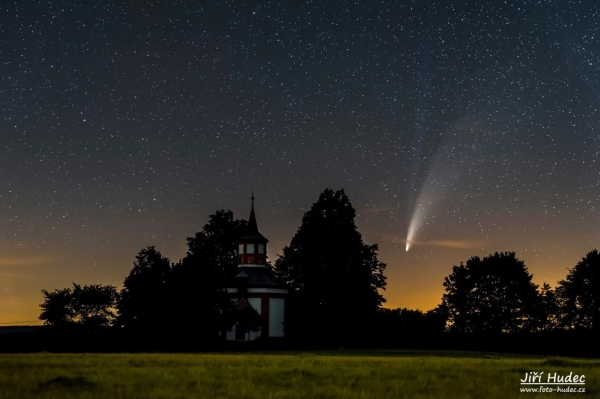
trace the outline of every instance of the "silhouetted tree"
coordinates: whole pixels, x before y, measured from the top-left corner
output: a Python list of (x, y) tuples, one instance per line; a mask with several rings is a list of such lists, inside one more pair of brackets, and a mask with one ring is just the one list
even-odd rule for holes
[(376, 316), (380, 305), (385, 301), (379, 290), (385, 289), (385, 278), (383, 274), (386, 265), (378, 260), (377, 255), (378, 245), (365, 245), (354, 221), (356, 213), (343, 189), (335, 192), (327, 188), (320, 196), (318, 200), (304, 216), (300, 227), (288, 246), (283, 249), (283, 255), (276, 261), (275, 268), (276, 274), (293, 289), (290, 298), (290, 309), (286, 331), (308, 338), (314, 333), (318, 337), (342, 340), (350, 337), (354, 333), (366, 327), (369, 319)]
[(208, 340), (215, 339), (220, 331), (225, 328), (223, 316), (229, 312), (231, 307), (231, 302), (224, 289), (225, 281), (220, 270), (216, 270), (210, 263), (198, 257), (188, 257), (173, 266), (173, 273), (171, 283), (171, 291), (172, 300), (177, 305), (172, 308), (173, 315), (180, 333), (180, 338), (186, 340)]
[(116, 308), (118, 297), (116, 287), (109, 285), (85, 285), (82, 287), (77, 284), (73, 284), (73, 300), (72, 304), (76, 320), (86, 331), (95, 331), (101, 328), (112, 326), (116, 318)]
[(430, 310), (425, 313), (425, 321), (427, 326), (427, 330), (435, 334), (444, 332), (447, 330), (448, 310), (446, 306), (442, 303), (435, 308)]
[(44, 302), (40, 305), (42, 309), (40, 320), (43, 320), (45, 325), (60, 327), (77, 326), (88, 332), (93, 332), (99, 329), (111, 326), (115, 319), (115, 311), (118, 295), (115, 287), (108, 285), (87, 285), (83, 286), (73, 283), (73, 288), (67, 288), (50, 292), (41, 290), (45, 297)]
[(204, 225), (203, 229), (192, 237), (187, 237), (188, 249), (185, 260), (192, 260), (196, 259), (208, 264), (222, 273), (225, 278), (235, 277), (237, 268), (236, 247), (238, 238), (243, 235), (248, 224), (246, 220), (233, 218), (233, 213), (229, 210), (219, 210), (214, 215), (210, 215), (208, 223)]
[(467, 333), (495, 333), (529, 331), (535, 330), (540, 322), (540, 301), (536, 285), (532, 283), (532, 277), (529, 273), (523, 261), (516, 258), (515, 253), (509, 252), (501, 253), (497, 252), (484, 258), (474, 257), (468, 260), (466, 265), (454, 266), (452, 274), (445, 278), (444, 286), (446, 292), (443, 296), (443, 305), (447, 308), (450, 327), (452, 331)]
[(596, 330), (600, 330), (600, 253), (595, 249), (588, 253), (570, 270), (565, 280), (561, 280), (558, 284), (557, 290), (564, 326), (569, 329), (576, 328)]
[(171, 274), (171, 265), (169, 259), (165, 257), (152, 245), (141, 250), (137, 255), (132, 269), (125, 280), (118, 304), (120, 325), (130, 330), (144, 330), (144, 333), (150, 335), (163, 329), (171, 322), (169, 315), (172, 307), (176, 305), (171, 302), (168, 285)]
[(52, 292), (42, 290), (44, 297), (44, 301), (40, 306), (42, 309), (39, 319), (43, 321), (45, 325), (59, 327), (63, 327), (68, 326), (74, 323), (75, 313), (72, 304), (72, 288), (65, 288), (63, 289), (56, 289)]
[(403, 335), (412, 335), (416, 333), (421, 333), (424, 329), (425, 314), (419, 309), (414, 310), (405, 308), (398, 308), (392, 309), (382, 308), (380, 311), (380, 318), (383, 322), (382, 329), (386, 330), (387, 333), (397, 337)]
[(235, 220), (231, 211), (220, 210), (209, 217), (209, 222), (193, 237), (188, 238), (188, 250), (185, 257), (178, 263), (173, 266), (173, 278), (171, 284), (171, 293), (173, 300), (178, 304), (172, 310), (181, 331), (190, 339), (203, 340), (208, 341), (217, 337), (218, 333), (231, 327), (232, 302), (225, 290), (229, 280), (234, 277), (237, 269), (236, 244), (247, 225), (246, 220)]

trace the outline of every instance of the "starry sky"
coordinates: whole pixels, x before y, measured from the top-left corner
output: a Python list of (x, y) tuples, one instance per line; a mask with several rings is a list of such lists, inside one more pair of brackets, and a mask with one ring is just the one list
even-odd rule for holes
[(328, 1), (244, 0), (192, 1), (109, 0), (99, 1), (3, 1), (0, 11), (0, 325), (36, 323), (44, 289), (64, 288), (73, 283), (122, 285), (140, 248), (153, 245), (174, 262), (185, 256), (186, 238), (199, 231), (216, 209), (231, 209), (237, 218), (248, 218), (252, 189), (260, 231), (269, 238), (269, 260), (274, 261), (299, 227), (302, 217), (325, 188), (345, 190), (357, 211), (356, 223), (366, 243), (379, 243), (379, 258), (387, 264), (386, 306), (431, 309), (441, 301), (443, 280), (459, 262), (496, 251), (513, 251), (527, 264), (536, 284), (554, 284), (589, 251), (600, 246), (600, 70), (600, 3), (594, 0), (484, 1)]

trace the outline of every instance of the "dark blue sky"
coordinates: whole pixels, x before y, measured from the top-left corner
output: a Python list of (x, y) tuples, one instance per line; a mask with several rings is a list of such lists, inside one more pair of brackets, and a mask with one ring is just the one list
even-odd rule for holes
[[(236, 1), (106, 1), (102, 2), (14, 1), (0, 7), (0, 323), (36, 320), (42, 289), (62, 288), (74, 282), (121, 285), (139, 249), (154, 244), (175, 262), (185, 254), (185, 237), (199, 230), (211, 213), (220, 208), (231, 208), (237, 217), (248, 217), (250, 191), (255, 190), (259, 226), (270, 241), (269, 256), (273, 262), (298, 228), (302, 217), (324, 188), (345, 189), (358, 212), (357, 223), (366, 243), (380, 243), (380, 259), (388, 264), (388, 306), (429, 309), (440, 301), (443, 278), (455, 263), (495, 251), (512, 250), (527, 263), (536, 283), (553, 283), (599, 242), (600, 201), (599, 136), (600, 81), (599, 4), (595, 1), (362, 1)], [(404, 251), (411, 217), (417, 226), (412, 249)]]

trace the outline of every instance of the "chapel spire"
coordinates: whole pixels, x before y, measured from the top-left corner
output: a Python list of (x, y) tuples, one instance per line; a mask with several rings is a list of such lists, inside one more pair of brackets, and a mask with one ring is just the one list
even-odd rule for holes
[(251, 202), (251, 211), (249, 219), (248, 232), (250, 234), (256, 234), (260, 235), (257, 224), (254, 208), (254, 201), (255, 197), (252, 191)]

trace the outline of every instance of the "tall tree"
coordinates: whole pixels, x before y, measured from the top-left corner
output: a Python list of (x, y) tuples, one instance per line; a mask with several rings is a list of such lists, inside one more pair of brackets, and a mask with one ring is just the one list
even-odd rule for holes
[(204, 225), (203, 229), (192, 237), (187, 237), (188, 249), (184, 261), (192, 261), (196, 263), (201, 262), (215, 269), (226, 278), (234, 277), (237, 269), (236, 246), (238, 238), (245, 232), (248, 222), (242, 219), (234, 219), (233, 214), (230, 210), (219, 210), (214, 214), (209, 216), (209, 222)]
[(298, 323), (294, 326), (288, 323), (288, 328), (304, 336), (315, 331), (320, 335), (330, 333), (331, 337), (345, 337), (360, 328), (369, 317), (375, 317), (381, 304), (385, 301), (379, 290), (385, 289), (386, 280), (383, 274), (386, 265), (377, 258), (378, 245), (365, 245), (355, 223), (356, 212), (343, 190), (335, 191), (326, 188), (320, 195), (318, 200), (304, 216), (300, 227), (275, 264), (276, 274), (291, 288), (292, 314), (288, 319), (295, 318)]
[(600, 330), (600, 253), (595, 249), (588, 253), (570, 270), (565, 280), (562, 280), (558, 283), (557, 292), (561, 306), (561, 312), (563, 316), (563, 322), (566, 328), (578, 328), (585, 329)]
[(523, 261), (519, 260), (513, 252), (497, 253), (482, 258), (473, 257), (467, 261), (466, 265), (454, 266), (452, 274), (445, 278), (444, 286), (446, 291), (443, 297), (443, 305), (447, 310), (452, 331), (471, 333), (494, 333), (528, 331), (536, 329), (540, 321), (540, 300), (536, 286)]
[(173, 267), (173, 277), (171, 287), (171, 294), (173, 299), (178, 305), (172, 310), (184, 334), (190, 339), (210, 340), (217, 336), (218, 332), (228, 328), (233, 310), (231, 301), (225, 290), (229, 280), (235, 276), (237, 267), (236, 250), (237, 241), (244, 231), (248, 223), (244, 220), (237, 220), (233, 218), (233, 213), (228, 210), (219, 210), (214, 215), (210, 215), (208, 223), (193, 237), (188, 237), (188, 250), (185, 257)]
[(169, 317), (172, 305), (168, 286), (171, 273), (171, 265), (169, 259), (165, 257), (152, 245), (141, 250), (137, 255), (132, 269), (125, 280), (118, 305), (119, 313), (119, 324), (128, 329), (143, 329), (148, 333), (159, 330), (170, 322)]

